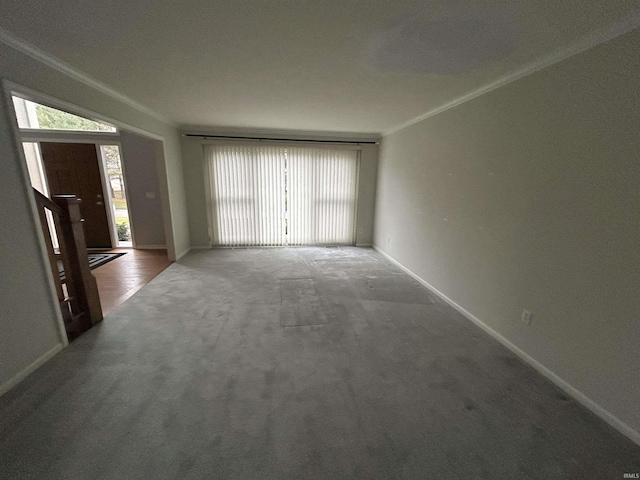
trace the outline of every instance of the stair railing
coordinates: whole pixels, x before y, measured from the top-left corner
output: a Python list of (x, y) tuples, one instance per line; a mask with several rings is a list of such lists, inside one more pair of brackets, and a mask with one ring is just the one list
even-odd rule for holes
[[(67, 334), (71, 341), (100, 321), (103, 317), (96, 280), (90, 269), (79, 203), (82, 201), (74, 195), (59, 195), (49, 199), (34, 188), (34, 193), (46, 244), (52, 274), (54, 279), (55, 287)], [(59, 247), (59, 257), (55, 252), (46, 213), (47, 209), (52, 214)], [(66, 279), (61, 281), (58, 263), (59, 258), (62, 262)]]

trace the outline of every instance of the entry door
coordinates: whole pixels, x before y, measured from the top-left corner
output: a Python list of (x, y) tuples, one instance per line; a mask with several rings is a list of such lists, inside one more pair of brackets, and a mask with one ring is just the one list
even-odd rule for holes
[(50, 195), (74, 194), (81, 199), (80, 208), (84, 222), (84, 229), (87, 248), (112, 248), (111, 238), (97, 154), (96, 146), (91, 144), (52, 143), (41, 142), (41, 151), (49, 187)]

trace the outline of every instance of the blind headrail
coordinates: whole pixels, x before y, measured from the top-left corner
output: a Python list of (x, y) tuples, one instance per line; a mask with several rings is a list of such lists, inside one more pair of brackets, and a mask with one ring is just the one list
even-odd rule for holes
[(233, 140), (244, 140), (261, 141), (276, 142), (280, 141), (285, 142), (310, 143), (336, 144), (359, 145), (374, 145), (380, 143), (377, 141), (359, 141), (337, 140), (302, 139), (267, 137), (238, 136), (228, 135), (212, 135), (192, 134), (186, 133), (182, 136), (188, 137), (192, 137), (206, 139)]

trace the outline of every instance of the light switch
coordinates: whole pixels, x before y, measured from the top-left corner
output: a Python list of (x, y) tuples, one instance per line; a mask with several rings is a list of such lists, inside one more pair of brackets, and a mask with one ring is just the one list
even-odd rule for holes
[(157, 197), (156, 196), (155, 192), (146, 192), (146, 198), (152, 199)]

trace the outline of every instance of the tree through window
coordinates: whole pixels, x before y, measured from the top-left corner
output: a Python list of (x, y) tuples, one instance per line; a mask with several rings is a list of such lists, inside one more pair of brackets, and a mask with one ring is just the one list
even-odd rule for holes
[(24, 129), (34, 129), (97, 132), (114, 133), (118, 130), (114, 126), (92, 120), (57, 109), (30, 101), (19, 97), (13, 96), (13, 100), (19, 128)]

